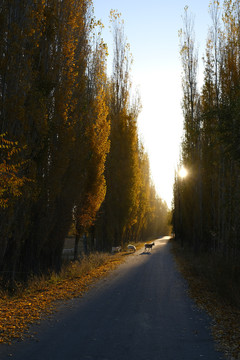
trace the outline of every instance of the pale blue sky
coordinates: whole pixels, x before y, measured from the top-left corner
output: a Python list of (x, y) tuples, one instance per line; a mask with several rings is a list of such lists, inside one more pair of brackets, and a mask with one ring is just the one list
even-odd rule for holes
[(125, 34), (130, 45), (134, 60), (132, 68), (132, 80), (134, 85), (139, 87), (143, 108), (139, 118), (139, 132), (149, 156), (153, 180), (157, 190), (162, 199), (166, 200), (169, 206), (171, 205), (174, 170), (179, 157), (179, 148), (182, 134), (181, 87), (181, 63), (179, 53), (179, 46), (178, 31), (182, 26), (182, 17), (185, 5), (189, 5), (189, 10), (195, 17), (195, 33), (196, 43), (199, 47), (199, 54), (200, 74), (202, 70), (202, 62), (208, 30), (211, 20), (208, 12), (209, 6), (209, 0), (164, 0), (150, 0), (146, 1), (136, 0), (93, 0), (96, 18), (101, 19), (105, 26), (103, 34), (104, 39), (108, 44), (111, 53), (112, 38), (108, 28), (108, 17), (111, 9), (115, 9), (122, 13), (125, 25)]

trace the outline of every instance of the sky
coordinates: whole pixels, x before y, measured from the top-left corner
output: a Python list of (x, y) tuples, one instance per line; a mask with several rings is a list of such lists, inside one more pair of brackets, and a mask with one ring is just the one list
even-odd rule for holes
[(133, 88), (137, 88), (140, 94), (142, 106), (142, 110), (138, 120), (139, 135), (149, 156), (152, 177), (157, 193), (171, 207), (174, 173), (179, 159), (181, 139), (183, 132), (183, 119), (181, 107), (182, 90), (181, 85), (181, 62), (179, 52), (179, 43), (178, 32), (183, 26), (182, 18), (185, 6), (189, 6), (189, 13), (193, 14), (195, 25), (195, 37), (199, 55), (199, 85), (201, 83), (203, 68), (202, 63), (208, 31), (211, 21), (209, 13), (209, 0), (144, 0), (93, 0), (96, 18), (101, 20), (105, 26), (103, 33), (104, 40), (108, 45), (110, 55), (113, 41), (109, 29), (109, 13), (111, 9), (119, 10), (124, 20), (125, 34), (130, 45), (133, 58), (131, 77)]

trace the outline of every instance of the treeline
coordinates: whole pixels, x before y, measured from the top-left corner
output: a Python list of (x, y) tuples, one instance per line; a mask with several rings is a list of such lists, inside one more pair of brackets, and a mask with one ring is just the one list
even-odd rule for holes
[(0, 9), (0, 187), (0, 275), (3, 282), (13, 284), (16, 279), (25, 279), (34, 274), (40, 274), (61, 270), (64, 240), (74, 222), (77, 239), (87, 232), (91, 233), (95, 250), (108, 250), (114, 245), (123, 245), (128, 241), (136, 241), (151, 236), (158, 236), (166, 231), (167, 206), (156, 194), (150, 178), (149, 161), (137, 134), (137, 122), (140, 106), (137, 96), (130, 98), (130, 80), (129, 73), (131, 60), (119, 14), (112, 10), (111, 17), (114, 46), (114, 55), (112, 77), (108, 77), (106, 68), (107, 48), (101, 37), (102, 24), (94, 18), (91, 0), (60, 0), (38, 1), (34, 0), (10, 1), (1, 0)]
[(194, 37), (193, 21), (185, 8), (184, 27), (181, 33), (181, 53), (183, 69), (183, 100), (182, 104), (184, 117), (184, 134), (182, 146), (182, 155), (180, 164), (187, 168), (188, 174), (183, 180), (176, 174), (174, 190), (174, 214), (173, 219), (176, 236), (184, 245), (188, 244), (197, 253), (202, 251), (216, 254), (224, 259), (235, 269), (239, 266), (240, 246), (240, 176), (240, 80), (240, 1), (224, 1), (222, 7), (217, 0), (210, 5), (210, 13), (212, 20), (212, 25), (209, 31), (204, 59), (204, 78), (201, 91), (198, 90), (197, 78), (198, 60)]

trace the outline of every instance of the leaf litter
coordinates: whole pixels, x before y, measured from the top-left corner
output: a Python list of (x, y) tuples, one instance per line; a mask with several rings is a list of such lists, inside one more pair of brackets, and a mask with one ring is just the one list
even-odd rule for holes
[(195, 273), (189, 262), (181, 254), (181, 250), (180, 252), (177, 244), (173, 241), (172, 251), (179, 269), (182, 274), (188, 283), (188, 290), (189, 294), (194, 300), (198, 306), (209, 314), (212, 320), (211, 331), (216, 343), (217, 350), (223, 352), (228, 360), (240, 360), (240, 308), (225, 301), (212, 289), (206, 284), (206, 279)]
[(88, 266), (79, 275), (77, 262), (72, 262), (68, 267), (64, 278), (56, 275), (51, 276), (50, 279), (35, 279), (31, 285), (26, 289), (18, 291), (16, 295), (10, 296), (4, 292), (0, 293), (0, 343), (11, 344), (13, 340), (23, 340), (27, 336), (32, 336), (29, 331), (31, 324), (39, 322), (43, 316), (48, 315), (56, 311), (59, 300), (69, 300), (73, 298), (80, 297), (89, 290), (90, 287), (101, 278), (105, 277), (109, 272), (113, 270), (125, 261), (127, 253), (123, 252), (112, 255), (106, 254), (101, 264)]

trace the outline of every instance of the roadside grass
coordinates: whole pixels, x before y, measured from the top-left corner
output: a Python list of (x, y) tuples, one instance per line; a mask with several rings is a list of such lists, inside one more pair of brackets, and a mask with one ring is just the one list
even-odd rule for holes
[(205, 310), (212, 317), (212, 333), (216, 341), (218, 349), (226, 354), (227, 359), (236, 360), (240, 360), (240, 284), (239, 269), (235, 268), (231, 268), (222, 259), (205, 254), (195, 257), (190, 250), (181, 248), (180, 244), (176, 240), (172, 240), (172, 252), (180, 271), (188, 282), (190, 296), (194, 299), (198, 306)]
[[(53, 273), (49, 276), (35, 277), (30, 280), (27, 287), (23, 287), (20, 283), (17, 287), (17, 291), (11, 296), (6, 292), (0, 290), (0, 343), (5, 343), (10, 344), (15, 339), (23, 340), (27, 336), (32, 336), (29, 332), (29, 328), (31, 324), (39, 322), (41, 318), (57, 310), (57, 301), (80, 297), (97, 281), (101, 278), (105, 277), (108, 273), (116, 268), (126, 260), (126, 256), (130, 254), (126, 250), (115, 254), (103, 253), (92, 253), (87, 256), (83, 256), (80, 261), (65, 263), (60, 274)], [(143, 243), (134, 244), (138, 251), (143, 245)]]

